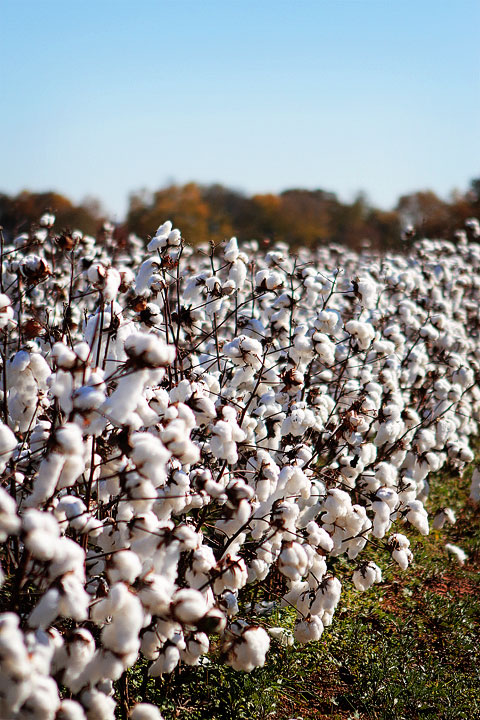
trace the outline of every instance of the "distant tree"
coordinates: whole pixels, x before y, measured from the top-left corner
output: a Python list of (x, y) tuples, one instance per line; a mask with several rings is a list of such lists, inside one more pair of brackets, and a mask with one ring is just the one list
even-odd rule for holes
[(99, 202), (91, 198), (79, 205), (74, 205), (69, 199), (62, 195), (54, 192), (34, 193), (27, 191), (23, 191), (17, 195), (12, 197), (5, 194), (0, 194), (0, 223), (8, 234), (15, 235), (29, 229), (32, 224), (36, 223), (45, 211), (50, 211), (56, 215), (56, 227), (61, 228), (80, 229), (86, 233), (95, 234), (102, 220), (102, 211)]
[(419, 191), (409, 194), (401, 196), (395, 208), (403, 225), (412, 224), (416, 229), (418, 234), (427, 237), (441, 237), (445, 235), (446, 230), (450, 231), (453, 218), (449, 204), (441, 199), (433, 191), (428, 190), (424, 191)]
[(182, 230), (183, 235), (188, 242), (194, 243), (205, 242), (210, 239), (208, 226), (209, 214), (209, 206), (202, 197), (201, 188), (193, 182), (182, 186), (172, 185), (166, 188), (154, 192), (152, 196), (146, 196), (144, 191), (130, 196), (129, 207), (126, 220), (126, 224), (129, 230), (145, 237), (152, 235), (160, 224), (169, 219)]

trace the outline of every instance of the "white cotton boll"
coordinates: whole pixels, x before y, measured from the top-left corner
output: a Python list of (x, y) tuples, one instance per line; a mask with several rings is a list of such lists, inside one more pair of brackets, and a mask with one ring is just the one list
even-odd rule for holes
[(116, 703), (114, 699), (95, 689), (91, 689), (83, 692), (80, 699), (86, 710), (87, 720), (115, 720), (115, 711)]
[(209, 640), (207, 635), (202, 632), (196, 632), (186, 638), (185, 645), (185, 649), (180, 651), (180, 655), (181, 661), (189, 665), (194, 666), (198, 665), (200, 660), (201, 656), (207, 653), (209, 649)]
[(90, 602), (90, 597), (83, 587), (83, 582), (79, 578), (72, 574), (66, 574), (59, 583), (60, 587), (60, 594), (58, 607), (59, 613), (62, 617), (71, 618), (77, 621), (81, 621), (87, 619), (88, 615), (88, 609)]
[(60, 705), (60, 700), (58, 692), (58, 687), (53, 678), (43, 675), (34, 673), (31, 677), (31, 686), (29, 696), (25, 703), (24, 708), (25, 714), (20, 710), (19, 718), (35, 718), (35, 720), (54, 720), (58, 709)]
[(87, 720), (84, 710), (80, 703), (74, 700), (66, 699), (62, 700), (59, 708), (55, 717), (55, 720)]
[(179, 663), (180, 659), (180, 652), (177, 646), (170, 644), (162, 648), (157, 659), (150, 667), (147, 674), (151, 677), (157, 677), (162, 675), (171, 673)]
[(239, 251), (238, 247), (237, 238), (233, 236), (227, 243), (224, 249), (224, 257), (226, 261), (232, 263), (236, 261), (239, 255)]
[(56, 588), (52, 588), (44, 593), (32, 612), (29, 617), (29, 623), (30, 627), (45, 629), (55, 620), (59, 613), (60, 593)]
[(157, 707), (149, 703), (137, 703), (131, 710), (129, 716), (130, 720), (163, 720), (163, 717)]
[(269, 635), (279, 642), (283, 647), (291, 647), (294, 643), (294, 639), (293, 635), (291, 631), (287, 629), (279, 627), (272, 627), (268, 629)]
[(165, 367), (171, 364), (175, 357), (175, 347), (171, 345), (167, 345), (163, 339), (156, 335), (144, 333), (132, 333), (126, 339), (124, 345), (124, 349), (127, 356), (138, 366), (143, 367), (156, 368)]
[(24, 542), (26, 547), (32, 554), (36, 558), (42, 561), (47, 561), (52, 559), (57, 551), (58, 547), (58, 540), (60, 533), (59, 525), (53, 514), (33, 509), (29, 509), (24, 513), (22, 522), (24, 534)]
[(58, 448), (58, 451), (66, 455), (83, 455), (83, 442), (81, 429), (74, 423), (68, 423), (55, 430), (55, 443)]
[(319, 587), (316, 595), (311, 605), (311, 612), (315, 615), (320, 615), (321, 611), (329, 612), (333, 613), (339, 601), (341, 593), (342, 587), (340, 580), (336, 577), (330, 576), (323, 580)]
[(294, 581), (299, 581), (306, 573), (308, 565), (308, 556), (301, 544), (294, 541), (285, 543), (280, 554), (278, 561), (278, 570), (284, 575)]
[(133, 552), (129, 550), (122, 550), (122, 551), (114, 553), (112, 560), (112, 564), (108, 567), (107, 572), (110, 582), (113, 583), (124, 581), (132, 585), (136, 579), (140, 574), (142, 570), (142, 564), (140, 558)]
[(469, 498), (475, 503), (480, 503), (480, 470), (476, 467), (473, 472), (471, 481)]
[(84, 579), (85, 550), (76, 542), (67, 537), (61, 537), (55, 540), (54, 554), (48, 566), (48, 575), (51, 580), (67, 573), (72, 573), (80, 580)]
[(153, 252), (160, 249), (164, 248), (168, 243), (169, 236), (172, 231), (172, 221), (167, 221), (158, 227), (158, 228), (154, 236), (147, 246), (148, 252)]
[(17, 514), (17, 508), (15, 500), (8, 494), (6, 490), (0, 487), (0, 542), (4, 542), (9, 535), (17, 534), (20, 527), (20, 519)]
[(91, 516), (87, 512), (86, 506), (81, 499), (74, 496), (67, 495), (62, 497), (55, 509), (54, 513), (59, 522), (65, 519), (68, 520), (68, 524), (74, 529), (81, 532), (84, 528)]
[(95, 653), (95, 642), (90, 632), (84, 628), (77, 628), (72, 634), (68, 642), (63, 647), (55, 661), (54, 668), (57, 671), (64, 668), (62, 683), (72, 690), (76, 681), (92, 659)]
[(333, 548), (333, 541), (330, 535), (314, 521), (310, 521), (306, 526), (307, 534), (307, 542), (313, 546), (322, 549), (325, 553), (329, 553)]
[(439, 510), (435, 516), (432, 524), (433, 528), (437, 530), (441, 530), (444, 526), (446, 522), (453, 525), (456, 521), (456, 516), (454, 511), (450, 508), (444, 508)]
[(412, 500), (407, 505), (408, 510), (406, 514), (406, 518), (421, 534), (425, 536), (429, 534), (428, 515), (421, 501), (419, 500)]
[(14, 434), (6, 424), (0, 422), (0, 473), (3, 473), (7, 464), (11, 457), (17, 445), (17, 441)]
[(5, 328), (13, 318), (14, 316), (13, 308), (11, 306), (11, 302), (8, 296), (2, 293), (0, 295), (0, 329)]
[(382, 581), (382, 576), (381, 569), (373, 562), (370, 561), (360, 566), (357, 570), (354, 571), (352, 578), (356, 589), (360, 591), (366, 591), (374, 584)]
[(133, 433), (130, 439), (130, 444), (132, 447), (130, 454), (131, 459), (141, 474), (150, 479), (155, 487), (163, 487), (166, 480), (166, 472), (165, 467), (167, 462), (170, 457), (170, 451), (166, 448), (161, 440), (150, 433)]
[(182, 623), (190, 624), (194, 623), (204, 616), (208, 609), (204, 595), (200, 592), (192, 588), (179, 589), (173, 596), (171, 607), (172, 615)]
[(236, 670), (241, 670), (247, 672), (251, 672), (254, 668), (263, 666), (265, 662), (265, 657), (270, 645), (270, 639), (266, 631), (260, 627), (250, 627), (243, 631), (240, 637), (234, 639), (233, 644), (228, 653), (226, 663)]
[(446, 551), (453, 556), (458, 563), (463, 566), (468, 557), (467, 553), (459, 547), (453, 544), (447, 543), (445, 546)]
[(320, 638), (324, 630), (324, 624), (318, 615), (313, 615), (296, 623), (294, 633), (294, 637), (296, 641), (302, 644), (318, 641)]
[(345, 491), (335, 488), (329, 490), (323, 504), (322, 509), (334, 518), (343, 517), (350, 511), (352, 503), (349, 495)]
[(402, 569), (405, 570), (414, 557), (409, 547), (411, 542), (403, 534), (395, 533), (389, 537), (387, 548), (391, 549), (392, 559), (399, 564)]

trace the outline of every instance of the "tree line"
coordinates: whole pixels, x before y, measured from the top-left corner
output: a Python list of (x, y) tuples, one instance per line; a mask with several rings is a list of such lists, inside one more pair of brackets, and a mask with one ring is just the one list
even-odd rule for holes
[[(350, 203), (341, 201), (335, 193), (322, 190), (290, 189), (278, 194), (257, 194), (250, 196), (219, 184), (203, 185), (192, 182), (182, 185), (173, 184), (153, 192), (143, 191), (131, 193), (126, 218), (115, 228), (119, 239), (132, 232), (146, 238), (166, 219), (171, 219), (175, 226), (181, 227), (186, 241), (196, 244), (212, 240), (216, 242), (235, 235), (242, 240), (254, 238), (265, 243), (281, 240), (294, 247), (299, 245), (311, 247), (329, 242), (344, 244), (356, 248), (368, 242), (374, 248), (393, 249), (398, 247), (405, 227), (412, 224), (418, 236), (454, 238), (454, 231), (462, 226), (467, 218), (480, 215), (480, 178), (472, 180), (466, 192), (455, 192), (446, 200), (440, 198), (433, 191), (425, 190), (402, 195), (392, 210), (384, 210), (374, 207), (362, 193)], [(72, 230), (78, 228), (89, 234), (96, 234), (107, 215), (97, 200), (89, 198), (77, 205), (57, 192), (36, 193), (24, 191), (14, 196), (0, 193), (0, 224), (8, 235), (16, 235), (28, 230), (47, 209), (57, 216), (56, 226)]]

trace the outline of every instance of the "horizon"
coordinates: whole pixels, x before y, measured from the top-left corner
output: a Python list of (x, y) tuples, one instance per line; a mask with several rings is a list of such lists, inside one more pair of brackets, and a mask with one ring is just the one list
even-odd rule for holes
[(268, 0), (259, 6), (250, 1), (226, 4), (213, 0), (200, 4), (186, 0), (174, 3), (145, 0), (135, 7), (126, 0), (100, 2), (9, 0), (2, 5), (2, 81), (4, 108), (0, 121), (4, 172), (1, 190), (12, 195), (24, 189), (39, 192), (54, 190), (78, 203), (87, 196), (97, 198), (113, 220), (125, 217), (129, 194), (192, 181), (202, 185), (218, 183), (248, 195), (279, 192), (295, 188), (333, 191), (343, 203), (364, 192), (372, 206), (390, 210), (401, 195), (429, 189), (445, 200), (453, 190), (466, 191), (470, 180), (479, 175), (480, 64), (476, 32), (480, 18), (480, 5), (470, 0), (455, 3), (405, 0), (345, 0), (292, 3)]

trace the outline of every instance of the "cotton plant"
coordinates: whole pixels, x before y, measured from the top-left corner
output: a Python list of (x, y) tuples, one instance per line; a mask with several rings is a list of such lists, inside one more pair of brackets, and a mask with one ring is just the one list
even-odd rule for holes
[[(0, 406), (0, 578), (9, 611), (0, 615), (0, 716), (74, 720), (115, 717), (119, 679), (142, 658), (147, 678), (167, 675), (183, 664), (197, 666), (208, 656), (246, 673), (265, 663), (271, 639), (286, 645), (317, 641), (333, 621), (345, 583), (373, 594), (388, 563), (404, 572), (414, 559), (410, 539), (455, 522), (453, 509), (442, 508), (429, 519), (430, 478), (447, 465), (461, 474), (474, 458), (472, 447), (480, 419), (478, 308), (480, 297), (480, 250), (477, 221), (469, 220), (469, 241), (422, 240), (412, 246), (410, 255), (357, 253), (333, 244), (294, 253), (280, 242), (261, 253), (257, 241), (191, 247), (168, 220), (146, 242), (132, 235), (121, 239), (108, 222), (94, 238), (75, 230), (56, 230), (54, 215), (45, 212), (36, 227), (4, 243), (0, 300), (1, 365)], [(271, 624), (270, 610), (288, 606), (297, 612), (292, 633)], [(132, 720), (162, 720), (158, 708), (140, 701), (127, 710)], [(474, 470), (469, 498), (480, 501), (480, 472)], [(445, 550), (460, 563), (468, 561), (462, 549), (446, 544)], [(364, 550), (372, 544), (379, 549), (377, 562), (365, 558)]]

